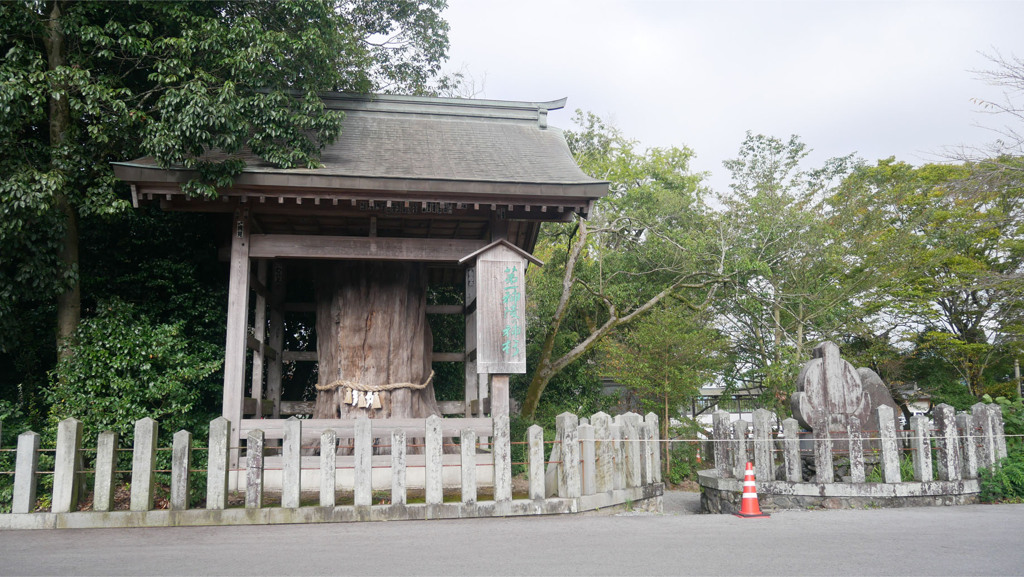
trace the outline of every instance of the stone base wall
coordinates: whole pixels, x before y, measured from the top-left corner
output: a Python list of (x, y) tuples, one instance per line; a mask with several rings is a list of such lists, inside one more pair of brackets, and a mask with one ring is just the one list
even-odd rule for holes
[(664, 484), (654, 483), (646, 486), (624, 489), (572, 499), (554, 498), (497, 502), (457, 503), (355, 506), (244, 509), (238, 508), (215, 510), (196, 509), (176, 511), (169, 510), (95, 512), (0, 514), (0, 530), (59, 529), (236, 525), (263, 525), (309, 523), (335, 523), (369, 521), (453, 519), (570, 514), (609, 508), (624, 508), (635, 511), (661, 512)]
[[(157, 423), (149, 418), (138, 420), (133, 441), (130, 511), (112, 511), (118, 439), (110, 432), (98, 436), (95, 460), (84, 471), (82, 439), (82, 422), (67, 418), (58, 425), (50, 513), (34, 513), (37, 503), (39, 434), (29, 431), (19, 435), (11, 514), (0, 515), (0, 529), (304, 523), (412, 519), (442, 519), (568, 513), (618, 507), (660, 512), (662, 492), (658, 416), (593, 414), (591, 422), (566, 412), (557, 417), (556, 440), (546, 460), (543, 429), (531, 425), (528, 444), (529, 500), (513, 500), (510, 429), (507, 416), (496, 416), (482, 433), (492, 438), (490, 453), (479, 452), (476, 428), (447, 425), (437, 415), (415, 422), (361, 419), (337, 422), (353, 440), (354, 455), (340, 458), (334, 451), (323, 451), (320, 456), (302, 457), (304, 420), (283, 420), (281, 455), (267, 455), (267, 432), (256, 428), (247, 435), (243, 470), (232, 465), (231, 424), (222, 417), (210, 422), (205, 509), (191, 509), (190, 477), (197, 472), (192, 466), (192, 435), (180, 430), (173, 439), (169, 510), (154, 511)], [(95, 490), (91, 510), (79, 511), (78, 498), (89, 473)], [(391, 433), (391, 455), (373, 457), (373, 439)], [(338, 430), (320, 427), (320, 447), (336, 447)], [(444, 455), (443, 438), (449, 435), (460, 436), (459, 454)], [(423, 486), (425, 504), (408, 504), (410, 484)], [(319, 489), (319, 506), (302, 506), (302, 490)], [(408, 438), (425, 438), (423, 454), (407, 455)], [(245, 509), (230, 507), (228, 496), (232, 489), (244, 494)], [(444, 502), (444, 487), (459, 488), (461, 503)], [(338, 490), (352, 489), (352, 506), (337, 506)], [(266, 504), (265, 492), (280, 490), (280, 507)], [(491, 486), (493, 501), (478, 501), (480, 486)], [(390, 490), (390, 505), (372, 505), (382, 500), (373, 492)]]
[[(980, 489), (977, 480), (886, 483), (801, 483), (773, 481), (758, 484), (757, 489), (759, 506), (764, 511), (791, 509), (807, 509), (884, 508), (930, 506), (947, 506), (977, 503)], [(715, 470), (698, 472), (701, 489), (701, 512), (731, 514), (739, 512), (742, 499), (742, 481), (734, 478), (721, 478)]]

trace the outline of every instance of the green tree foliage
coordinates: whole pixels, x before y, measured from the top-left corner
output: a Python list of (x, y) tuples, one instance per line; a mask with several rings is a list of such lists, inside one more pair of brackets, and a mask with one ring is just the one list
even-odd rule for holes
[(727, 363), (728, 342), (720, 333), (682, 304), (669, 298), (643, 317), (602, 341), (602, 371), (630, 389), (639, 401), (641, 411), (659, 413), (662, 427), (662, 438), (668, 438), (671, 419), (678, 419), (678, 407), (685, 406), (703, 385), (715, 381)]
[(786, 406), (800, 364), (808, 358), (811, 341), (832, 338), (856, 317), (852, 306), (856, 296), (869, 289), (875, 281), (871, 264), (863, 259), (851, 262), (851, 250), (859, 247), (861, 240), (844, 235), (841, 216), (832, 213), (827, 202), (841, 178), (853, 167), (853, 157), (832, 158), (816, 169), (802, 167), (810, 150), (795, 135), (786, 140), (748, 133), (736, 158), (723, 163), (732, 174), (731, 194), (721, 195), (730, 248), (726, 266), (734, 279), (729, 294), (719, 301), (719, 319), (734, 345), (736, 366), (731, 380), (739, 387), (762, 387), (764, 401), (770, 406)]
[(963, 384), (970, 395), (979, 397), (994, 377), (992, 370), (1019, 349), (1020, 296), (1011, 279), (1024, 265), (1021, 236), (1022, 189), (1009, 187), (982, 188), (974, 173), (985, 168), (975, 164), (911, 166), (890, 158), (871, 166), (859, 167), (844, 183), (834, 202), (844, 208), (850, 227), (870, 233), (885, 250), (887, 281), (875, 297), (871, 330), (886, 336), (906, 356), (916, 359), (905, 367), (925, 372), (891, 375), (893, 381), (928, 381), (926, 374), (939, 374), (923, 366), (930, 362), (943, 363), (953, 374), (930, 385), (944, 388), (951, 379)]
[[(126, 187), (115, 180), (109, 163), (151, 154), (162, 167), (177, 164), (196, 169), (201, 177), (183, 187), (193, 195), (213, 196), (255, 156), (282, 167), (317, 166), (320, 149), (339, 134), (341, 115), (325, 109), (317, 94), (324, 90), (430, 92), (447, 54), (447, 25), (440, 16), (443, 0), (100, 2), (50, 1), (0, 2), (0, 211), (0, 397), (14, 403), (36, 425), (48, 413), (43, 393), (57, 358), (52, 318), (56, 317), (61, 355), (77, 354), (73, 340), (82, 310), (88, 316), (98, 301), (114, 295), (134, 304), (151, 329), (175, 325), (178, 337), (223, 346), (223, 269), (213, 261), (215, 249), (206, 218), (131, 212)], [(203, 366), (221, 355), (201, 346), (189, 358)]]
[(164, 442), (168, 443), (173, 433), (181, 429), (191, 430), (200, 438), (213, 414), (200, 409), (212, 406), (208, 397), (217, 397), (221, 383), (214, 376), (222, 364), (218, 346), (186, 339), (184, 323), (162, 324), (155, 322), (129, 303), (115, 299), (100, 304), (96, 315), (83, 319), (78, 330), (75, 354), (64, 357), (58, 365), (54, 376), (62, 385), (52, 387), (49, 400), (52, 406), (51, 428), (55, 428), (58, 421), (72, 416), (84, 422), (86, 438), (93, 438), (103, 430), (117, 431), (122, 439), (131, 439), (135, 421), (149, 416), (161, 424)]
[[(653, 412), (659, 416), (661, 426), (660, 439), (667, 440), (672, 438), (672, 422), (681, 418), (680, 409), (689, 405), (689, 401), (699, 394), (701, 386), (716, 381), (728, 362), (729, 342), (720, 332), (709, 326), (708, 319), (711, 315), (695, 315), (693, 311), (674, 299), (666, 299), (643, 317), (603, 340), (601, 370), (625, 386), (639, 402), (641, 413)], [(665, 474), (673, 471), (674, 454), (667, 442), (663, 447)], [(680, 463), (681, 469), (675, 472), (677, 477), (689, 476), (686, 463)], [(680, 447), (680, 455), (689, 461), (689, 447)]]
[(326, 109), (316, 93), (325, 90), (367, 91), (384, 88), (400, 91), (422, 91), (437, 71), (447, 52), (447, 24), (438, 16), (444, 2), (387, 0), (342, 1), (84, 2), (0, 2), (0, 145), (6, 152), (0, 160), (0, 309), (0, 334), (10, 334), (19, 302), (57, 299), (58, 341), (72, 335), (80, 315), (78, 229), (80, 217), (118, 214), (127, 208), (124, 191), (116, 185), (109, 162), (151, 154), (160, 166), (179, 164), (198, 170), (200, 178), (184, 186), (192, 194), (211, 196), (241, 171), (249, 153), (282, 167), (317, 166), (320, 148), (338, 135), (342, 116)]
[(610, 194), (597, 203), (589, 222), (581, 219), (568, 224), (545, 227), (538, 242), (537, 255), (548, 264), (528, 276), (533, 350), (533, 370), (522, 411), (525, 417), (532, 417), (549, 382), (567, 367), (589, 355), (597, 344), (618, 328), (640, 318), (671, 295), (698, 309), (706, 305), (722, 267), (712, 214), (704, 202), (706, 191), (699, 186), (702, 176), (689, 171), (690, 150), (683, 148), (637, 150), (637, 144), (593, 115), (578, 113), (576, 119), (581, 131), (567, 133), (568, 143), (582, 169), (595, 177), (610, 180)]

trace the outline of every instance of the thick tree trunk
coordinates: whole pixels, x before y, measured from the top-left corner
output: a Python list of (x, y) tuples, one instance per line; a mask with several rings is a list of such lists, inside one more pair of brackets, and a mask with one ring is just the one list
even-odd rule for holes
[[(369, 262), (333, 262), (324, 264), (318, 269), (316, 282), (319, 377), (318, 386), (323, 387), (342, 381), (375, 387), (398, 383), (423, 384), (431, 376), (432, 335), (426, 320), (426, 273), (423, 265), (414, 263)], [(357, 392), (349, 387), (342, 386), (318, 392), (313, 417), (319, 419), (354, 419), (361, 415), (371, 418), (417, 418), (440, 414), (432, 383), (421, 389), (403, 387), (377, 392), (379, 403), (360, 408)]]
[[(66, 195), (61, 191), (55, 199), (55, 205), (65, 218), (65, 230), (60, 252), (61, 259), (66, 269), (73, 273), (73, 284), (57, 298), (56, 340), (58, 359), (62, 359), (67, 353), (65, 345), (70, 344), (79, 323), (81, 312), (80, 284), (78, 277), (78, 239), (77, 216)], [(71, 121), (70, 105), (67, 94), (58, 93), (51, 94), (49, 102), (49, 127), (51, 162), (51, 167), (57, 164), (58, 158), (63, 152), (61, 148), (67, 136)], [(63, 1), (53, 1), (46, 22), (47, 33), (43, 38), (48, 60), (48, 70), (53, 71), (66, 65), (65, 40), (61, 24)]]

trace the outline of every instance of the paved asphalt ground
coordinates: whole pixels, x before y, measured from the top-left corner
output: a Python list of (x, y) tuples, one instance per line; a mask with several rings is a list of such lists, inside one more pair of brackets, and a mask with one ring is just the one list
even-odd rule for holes
[(1024, 505), (975, 506), (833, 511), (785, 511), (764, 519), (742, 519), (727, 515), (696, 515), (696, 494), (668, 493), (664, 514), (601, 513), (558, 517), (282, 526), (0, 532), (0, 575), (682, 575), (1024, 575)]

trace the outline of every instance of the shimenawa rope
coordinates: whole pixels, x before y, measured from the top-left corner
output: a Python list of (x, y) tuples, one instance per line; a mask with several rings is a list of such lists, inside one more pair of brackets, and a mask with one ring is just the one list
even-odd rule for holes
[(433, 370), (423, 384), (410, 383), (390, 383), (378, 385), (370, 385), (348, 380), (340, 379), (325, 385), (316, 384), (316, 389), (320, 391), (332, 390), (343, 387), (348, 388), (352, 390), (366, 392), (378, 392), (404, 388), (419, 390), (426, 388), (432, 381), (435, 375)]

